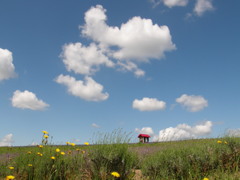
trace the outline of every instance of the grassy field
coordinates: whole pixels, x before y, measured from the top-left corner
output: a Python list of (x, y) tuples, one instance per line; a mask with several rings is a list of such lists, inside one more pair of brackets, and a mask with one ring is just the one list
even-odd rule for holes
[(100, 135), (94, 144), (90, 144), (86, 143), (80, 146), (70, 142), (63, 146), (57, 146), (48, 143), (47, 131), (43, 133), (42, 145), (31, 147), (0, 147), (0, 179), (35, 180), (105, 180), (123, 179), (146, 180), (200, 180), (240, 180), (240, 138), (227, 137), (215, 139), (204, 139), (166, 142), (143, 144), (130, 144), (130, 135), (119, 131), (112, 132), (114, 133)]

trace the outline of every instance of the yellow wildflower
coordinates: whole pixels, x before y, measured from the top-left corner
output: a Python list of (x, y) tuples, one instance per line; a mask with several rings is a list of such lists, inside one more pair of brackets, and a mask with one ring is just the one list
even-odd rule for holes
[(38, 145), (39, 148), (43, 148), (43, 145)]
[(10, 180), (15, 179), (15, 177), (11, 175), (10, 175), (6, 177), (6, 180)]
[(58, 148), (57, 147), (56, 152), (60, 152), (60, 149)]
[(83, 143), (86, 145), (89, 145), (89, 143), (87, 142)]
[(217, 143), (220, 144), (223, 142), (219, 140), (218, 139)]
[(78, 149), (77, 147), (76, 151), (80, 151), (79, 147)]
[(31, 154), (33, 152), (29, 151), (28, 150), (27, 154)]
[(226, 141), (223, 143), (228, 144), (228, 142)]
[(28, 164), (29, 168), (30, 167), (34, 166), (32, 164)]
[(112, 172), (111, 175), (118, 178), (119, 176), (120, 178), (120, 174), (117, 172)]
[(10, 166), (9, 169), (12, 170), (15, 168), (12, 166)]
[(50, 137), (48, 135), (44, 135), (44, 138), (48, 139), (46, 138)]
[(203, 178), (203, 180), (210, 180), (207, 178)]
[(39, 152), (38, 151), (37, 155), (42, 156), (43, 156), (43, 154)]
[(53, 160), (57, 159), (53, 156), (50, 158)]
[(71, 146), (75, 146), (75, 143), (71, 143)]
[(66, 142), (67, 146), (68, 145), (72, 144), (70, 142)]
[(64, 155), (65, 155), (65, 152), (62, 152), (59, 154)]
[(48, 134), (48, 132), (46, 131), (41, 131), (45, 134)]

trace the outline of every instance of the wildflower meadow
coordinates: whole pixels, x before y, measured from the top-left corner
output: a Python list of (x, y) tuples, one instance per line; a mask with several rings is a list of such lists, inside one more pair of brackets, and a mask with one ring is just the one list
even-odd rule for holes
[(71, 142), (66, 142), (66, 145), (55, 145), (49, 142), (49, 133), (46, 131), (42, 131), (42, 143), (36, 146), (20, 147), (0, 147), (0, 179), (35, 180), (122, 180), (126, 179), (141, 180), (208, 180), (236, 180), (240, 179), (240, 142), (239, 138), (231, 137), (226, 137), (215, 139), (201, 139), (152, 143), (131, 143), (131, 135), (118, 130), (111, 133), (98, 135), (94, 143), (85, 142), (81, 146)]

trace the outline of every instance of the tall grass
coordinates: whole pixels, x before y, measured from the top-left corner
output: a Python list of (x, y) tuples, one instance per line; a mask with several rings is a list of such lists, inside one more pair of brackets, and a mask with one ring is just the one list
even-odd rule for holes
[(210, 140), (202, 141), (188, 141), (186, 144), (186, 141), (181, 144), (181, 142), (175, 143), (179, 145), (176, 148), (166, 149), (153, 154), (146, 157), (142, 164), (142, 170), (144, 175), (150, 179), (156, 180), (159, 179), (170, 179), (172, 180), (177, 179), (181, 180), (190, 179), (202, 179), (205, 177), (211, 177), (215, 179), (214, 176), (221, 174), (229, 175), (238, 173), (240, 165), (240, 146), (239, 139), (235, 138), (226, 138), (219, 141), (215, 140), (209, 141)]
[(113, 172), (117, 172), (121, 175), (119, 179), (131, 179), (133, 176), (133, 169), (137, 166), (138, 158), (136, 153), (131, 151), (129, 151), (129, 144), (128, 144), (131, 140), (130, 134), (128, 134), (124, 133), (120, 130), (113, 131), (115, 132), (104, 134), (99, 134), (96, 141), (94, 146), (93, 147), (90, 152), (91, 166), (91, 171), (92, 179), (112, 179), (114, 178), (110, 176), (112, 171)]

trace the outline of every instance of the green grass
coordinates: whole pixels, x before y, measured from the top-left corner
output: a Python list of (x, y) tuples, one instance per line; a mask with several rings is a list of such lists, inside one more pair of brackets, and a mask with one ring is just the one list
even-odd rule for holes
[[(92, 145), (88, 146), (61, 146), (47, 145), (42, 148), (36, 147), (0, 147), (0, 179), (5, 179), (6, 176), (11, 175), (15, 176), (15, 179), (22, 180), (63, 180), (67, 179), (72, 180), (88, 180), (92, 179), (99, 180), (129, 179), (168, 180), (200, 180), (204, 178), (220, 180), (234, 180), (240, 179), (240, 138), (227, 137), (215, 139), (203, 139), (179, 141), (165, 142), (145, 144), (131, 144), (131, 134), (123, 133), (120, 129), (109, 134), (98, 134)], [(118, 172), (121, 176), (118, 178), (111, 175), (112, 172)], [(141, 171), (141, 175), (136, 178), (136, 171)], [(62, 151), (56, 153), (57, 147)], [(56, 159), (50, 159), (53, 155)], [(66, 155), (61, 155), (63, 151)], [(14, 167), (14, 169), (9, 169), (9, 167)], [(221, 141), (221, 143), (216, 142)]]

